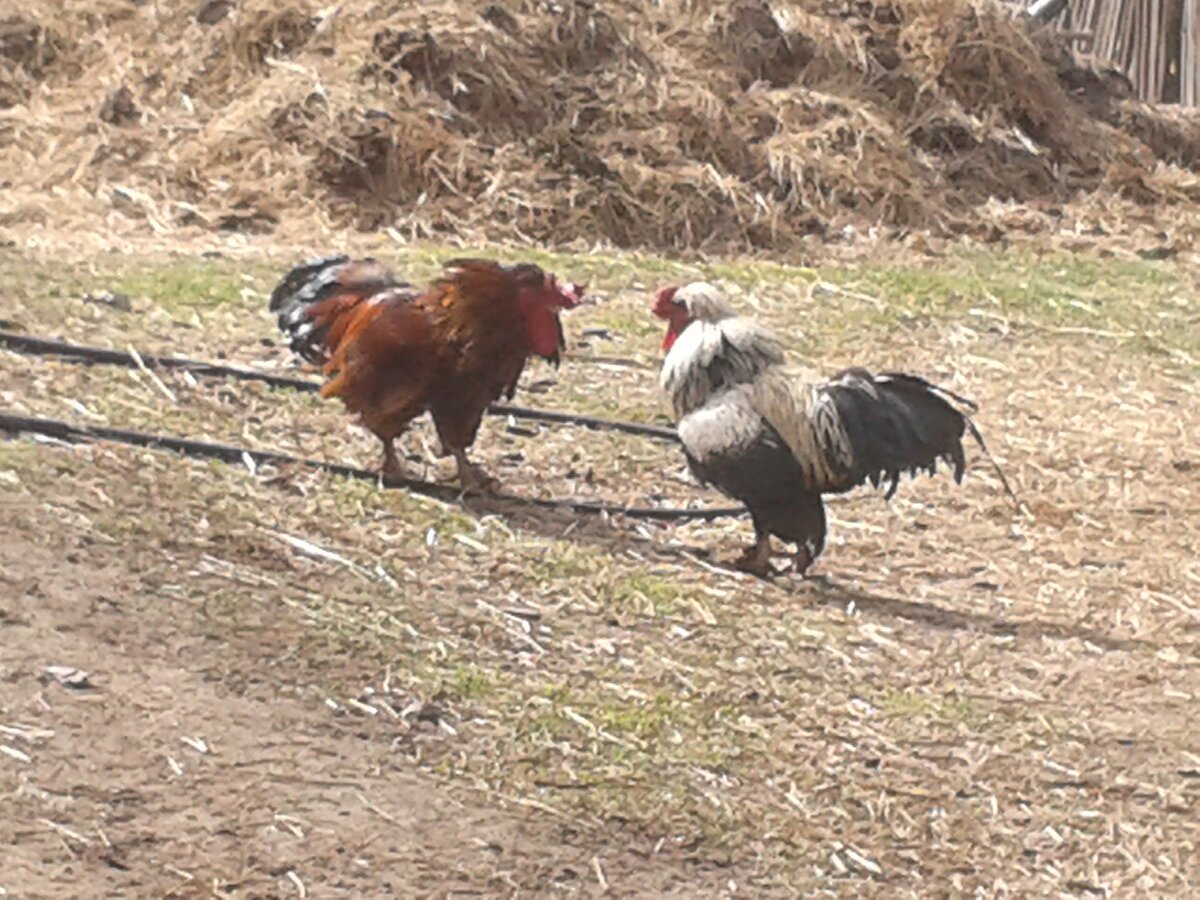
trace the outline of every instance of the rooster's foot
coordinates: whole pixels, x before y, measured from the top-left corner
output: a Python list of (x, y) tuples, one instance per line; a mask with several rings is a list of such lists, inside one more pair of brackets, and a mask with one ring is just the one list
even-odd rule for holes
[(393, 486), (403, 485), (408, 479), (407, 470), (396, 454), (390, 444), (385, 446), (384, 456), (380, 470), (380, 479), (384, 485)]
[(458, 480), (463, 489), (467, 491), (476, 491), (485, 495), (494, 496), (498, 495), (500, 490), (500, 482), (479, 466), (464, 460), (459, 462), (457, 475)]
[(793, 569), (796, 574), (802, 577), (806, 576), (808, 571), (815, 559), (814, 555), (808, 547), (801, 545), (793, 557)]
[(768, 578), (776, 573), (771, 565), (771, 551), (769, 538), (762, 538), (756, 543), (745, 549), (742, 554), (731, 562), (732, 566), (737, 570), (763, 578)]

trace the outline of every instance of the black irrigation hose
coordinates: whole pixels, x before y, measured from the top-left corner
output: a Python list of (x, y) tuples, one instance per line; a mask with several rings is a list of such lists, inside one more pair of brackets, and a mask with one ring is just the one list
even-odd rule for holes
[[(43, 356), (58, 356), (70, 361), (138, 367), (134, 354), (104, 348), (75, 344), (0, 329), (0, 345), (15, 352)], [(238, 380), (262, 382), (271, 386), (316, 393), (321, 384), (312, 380), (274, 374), (249, 368), (178, 357), (138, 353), (144, 365), (169, 369), (183, 369), (195, 375), (233, 378)], [(489, 414), (550, 423), (576, 425), (598, 430), (614, 431), (678, 443), (678, 436), (672, 428), (567, 413), (533, 409), (494, 403), (488, 410)]]
[[(255, 464), (297, 464), (354, 479), (378, 482), (378, 473), (346, 465), (299, 457), (276, 451), (255, 450), (238, 446), (102, 426), (78, 425), (61, 420), (0, 412), (0, 431), (12, 434), (38, 434), (68, 442), (90, 442), (104, 440), (142, 447), (175, 451), (191, 457), (213, 459), (234, 464), (245, 464), (248, 459)], [(619, 516), (654, 521), (712, 520), (743, 515), (746, 511), (739, 507), (685, 509), (681, 508), (627, 507), (595, 502), (500, 496), (499, 501), (550, 509), (567, 510), (582, 514)], [(448, 500), (456, 500), (462, 494), (457, 488), (416, 480), (409, 480), (395, 486), (416, 493)]]

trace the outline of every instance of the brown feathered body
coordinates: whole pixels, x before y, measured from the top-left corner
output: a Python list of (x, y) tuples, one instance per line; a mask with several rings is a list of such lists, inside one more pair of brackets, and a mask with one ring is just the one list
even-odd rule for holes
[(537, 355), (557, 364), (565, 342), (558, 311), (576, 305), (583, 287), (560, 288), (554, 278), (532, 265), (505, 266), (486, 260), (460, 260), (447, 264), (445, 273), (424, 291), (396, 280), (376, 260), (335, 257), (302, 265), (288, 273), (272, 294), (270, 305), (297, 355), (321, 367), (326, 380), (320, 394), (340, 398), (384, 444), (384, 476), (401, 477), (392, 444), (422, 412), (430, 412), (445, 454), (455, 455), (463, 477), (479, 473), (466, 463), (465, 450), (473, 444), (487, 407), (503, 396), (512, 397), (529, 356)]
[(688, 464), (698, 479), (747, 504), (759, 539), (738, 561), (743, 568), (764, 574), (769, 568), (771, 535), (798, 545), (797, 566), (803, 572), (822, 551), (827, 537), (823, 494), (844, 492), (862, 484), (888, 484), (889, 499), (903, 474), (934, 473), (939, 459), (951, 465), (956, 482), (963, 477), (965, 462), (962, 440), (965, 430), (975, 428), (956, 404), (972, 405), (919, 377), (901, 373), (876, 374), (856, 367), (825, 378), (789, 364), (775, 335), (755, 321), (738, 315), (714, 286), (700, 283), (659, 291), (654, 311), (669, 323), (661, 384), (672, 405)]

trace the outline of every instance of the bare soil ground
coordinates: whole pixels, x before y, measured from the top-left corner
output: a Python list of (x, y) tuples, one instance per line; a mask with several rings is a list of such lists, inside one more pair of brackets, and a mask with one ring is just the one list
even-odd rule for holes
[[(982, 402), (979, 423), (1029, 508), (1015, 516), (982, 463), (959, 489), (943, 477), (905, 484), (891, 505), (866, 492), (833, 501), (833, 541), (809, 580), (752, 581), (712, 566), (748, 536), (744, 521), (662, 528), (584, 520), (522, 508), (451, 505), (306, 472), (244, 469), (112, 445), (68, 447), (21, 438), (0, 442), (0, 846), (0, 888), (13, 896), (609, 893), (623, 895), (1190, 895), (1200, 881), (1200, 739), (1194, 725), (1200, 677), (1196, 374), (1200, 338), (1191, 265), (1112, 256), (1015, 253), (811, 270), (728, 264), (703, 271), (755, 296), (761, 313), (823, 370), (853, 362), (921, 371)], [(0, 256), (0, 318), (37, 334), (285, 368), (262, 295), (281, 265), (261, 260), (101, 258), (74, 264)], [(161, 375), (171, 398), (142, 373), (0, 354), (0, 409), (186, 434), (373, 464), (376, 450), (333, 403), (257, 386)], [(546, 257), (564, 277), (589, 276), (603, 302), (571, 316), (574, 355), (559, 372), (531, 370), (523, 403), (656, 421), (657, 324), (645, 316), (646, 287), (699, 273), (649, 258)], [(640, 502), (721, 501), (688, 483), (674, 448), (569, 428), (515, 429), (493, 418), (475, 452), (517, 495), (582, 495)], [(55, 664), (87, 670), (91, 689), (66, 687), (44, 673)], [(425, 275), (441, 254), (394, 254), (406, 273)], [(129, 293), (130, 311), (80, 298), (100, 288)], [(417, 463), (430, 478), (450, 474), (445, 462)], [(426, 460), (423, 427), (408, 450)], [(301, 552), (296, 537), (328, 553)]]
[[(6, 644), (0, 693), (5, 745), (21, 755), (6, 758), (3, 886), (14, 896), (121, 895), (151, 896), (392, 894), (505, 893), (518, 889), (570, 888), (594, 879), (592, 859), (598, 852), (619, 882), (657, 893), (680, 883), (713, 884), (711, 876), (666, 856), (647, 866), (651, 847), (626, 837), (597, 847), (560, 818), (514, 804), (510, 811), (482, 797), (457, 794), (412, 766), (395, 746), (408, 732), (393, 721), (366, 721), (330, 712), (319, 692), (276, 677), (293, 639), (294, 622), (276, 617), (255, 636), (232, 645), (209, 632), (203, 612), (192, 617), (143, 583), (120, 549), (62, 529), (52, 509), (72, 493), (66, 480), (61, 495), (45, 494), (38, 510), (20, 505), (4, 526), (1, 554), (5, 600), (0, 613)], [(88, 666), (92, 689), (65, 688), (42, 672), (48, 663)]]

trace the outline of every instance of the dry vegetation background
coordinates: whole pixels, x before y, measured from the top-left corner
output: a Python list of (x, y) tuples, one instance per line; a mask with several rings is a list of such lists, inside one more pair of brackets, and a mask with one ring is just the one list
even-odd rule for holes
[[(533, 259), (588, 286), (598, 301), (568, 315), (570, 357), (558, 371), (531, 365), (519, 402), (615, 418), (660, 421), (658, 325), (645, 312), (652, 287), (702, 276), (722, 282), (816, 366), (914, 369), (980, 401), (979, 423), (1027, 506), (1016, 516), (983, 464), (958, 488), (944, 479), (906, 483), (889, 505), (867, 490), (833, 500), (831, 543), (810, 579), (750, 580), (712, 565), (747, 538), (746, 521), (662, 526), (439, 501), (291, 467), (236, 467), (113, 444), (75, 446), (14, 435), (0, 450), (0, 896), (448, 896), (452, 895), (1190, 897), (1200, 891), (1200, 575), (1198, 223), (1200, 132), (1194, 117), (1128, 100), (1117, 76), (1078, 62), (993, 2), (792, 3), (718, 2), (353, 2), (0, 0), (0, 326), (66, 340), (291, 370), (265, 301), (283, 268), (312, 251), (372, 251), (417, 281), (464, 245)], [(197, 437), (371, 466), (378, 448), (334, 403), (260, 385), (0, 354), (0, 410)], [(676, 449), (620, 435), (488, 419), (475, 452), (515, 495), (598, 498), (641, 505), (722, 502), (687, 478)], [(429, 479), (450, 475), (423, 423), (406, 442), (415, 469)], [(87, 669), (89, 684), (62, 683), (48, 665)]]
[(1033, 34), (1000, 3), (914, 0), (875, 3), (815, 2), (768, 5), (760, 0), (633, 2), (319, 3), (216, 0), (165, 3), (124, 0), (49, 0), (0, 13), (0, 227), (26, 237), (49, 225), (104, 221), (114, 234), (132, 227), (168, 234), (215, 229), (309, 233), (317, 227), (396, 228), (405, 238), (513, 240), (654, 249), (763, 250), (793, 258), (854, 229), (997, 237), (1009, 231), (1115, 230), (1119, 221), (1171, 221), (1171, 208), (1197, 200), (1200, 132), (1194, 121), (1126, 100), (1119, 76), (1078, 65), (1049, 34)]

